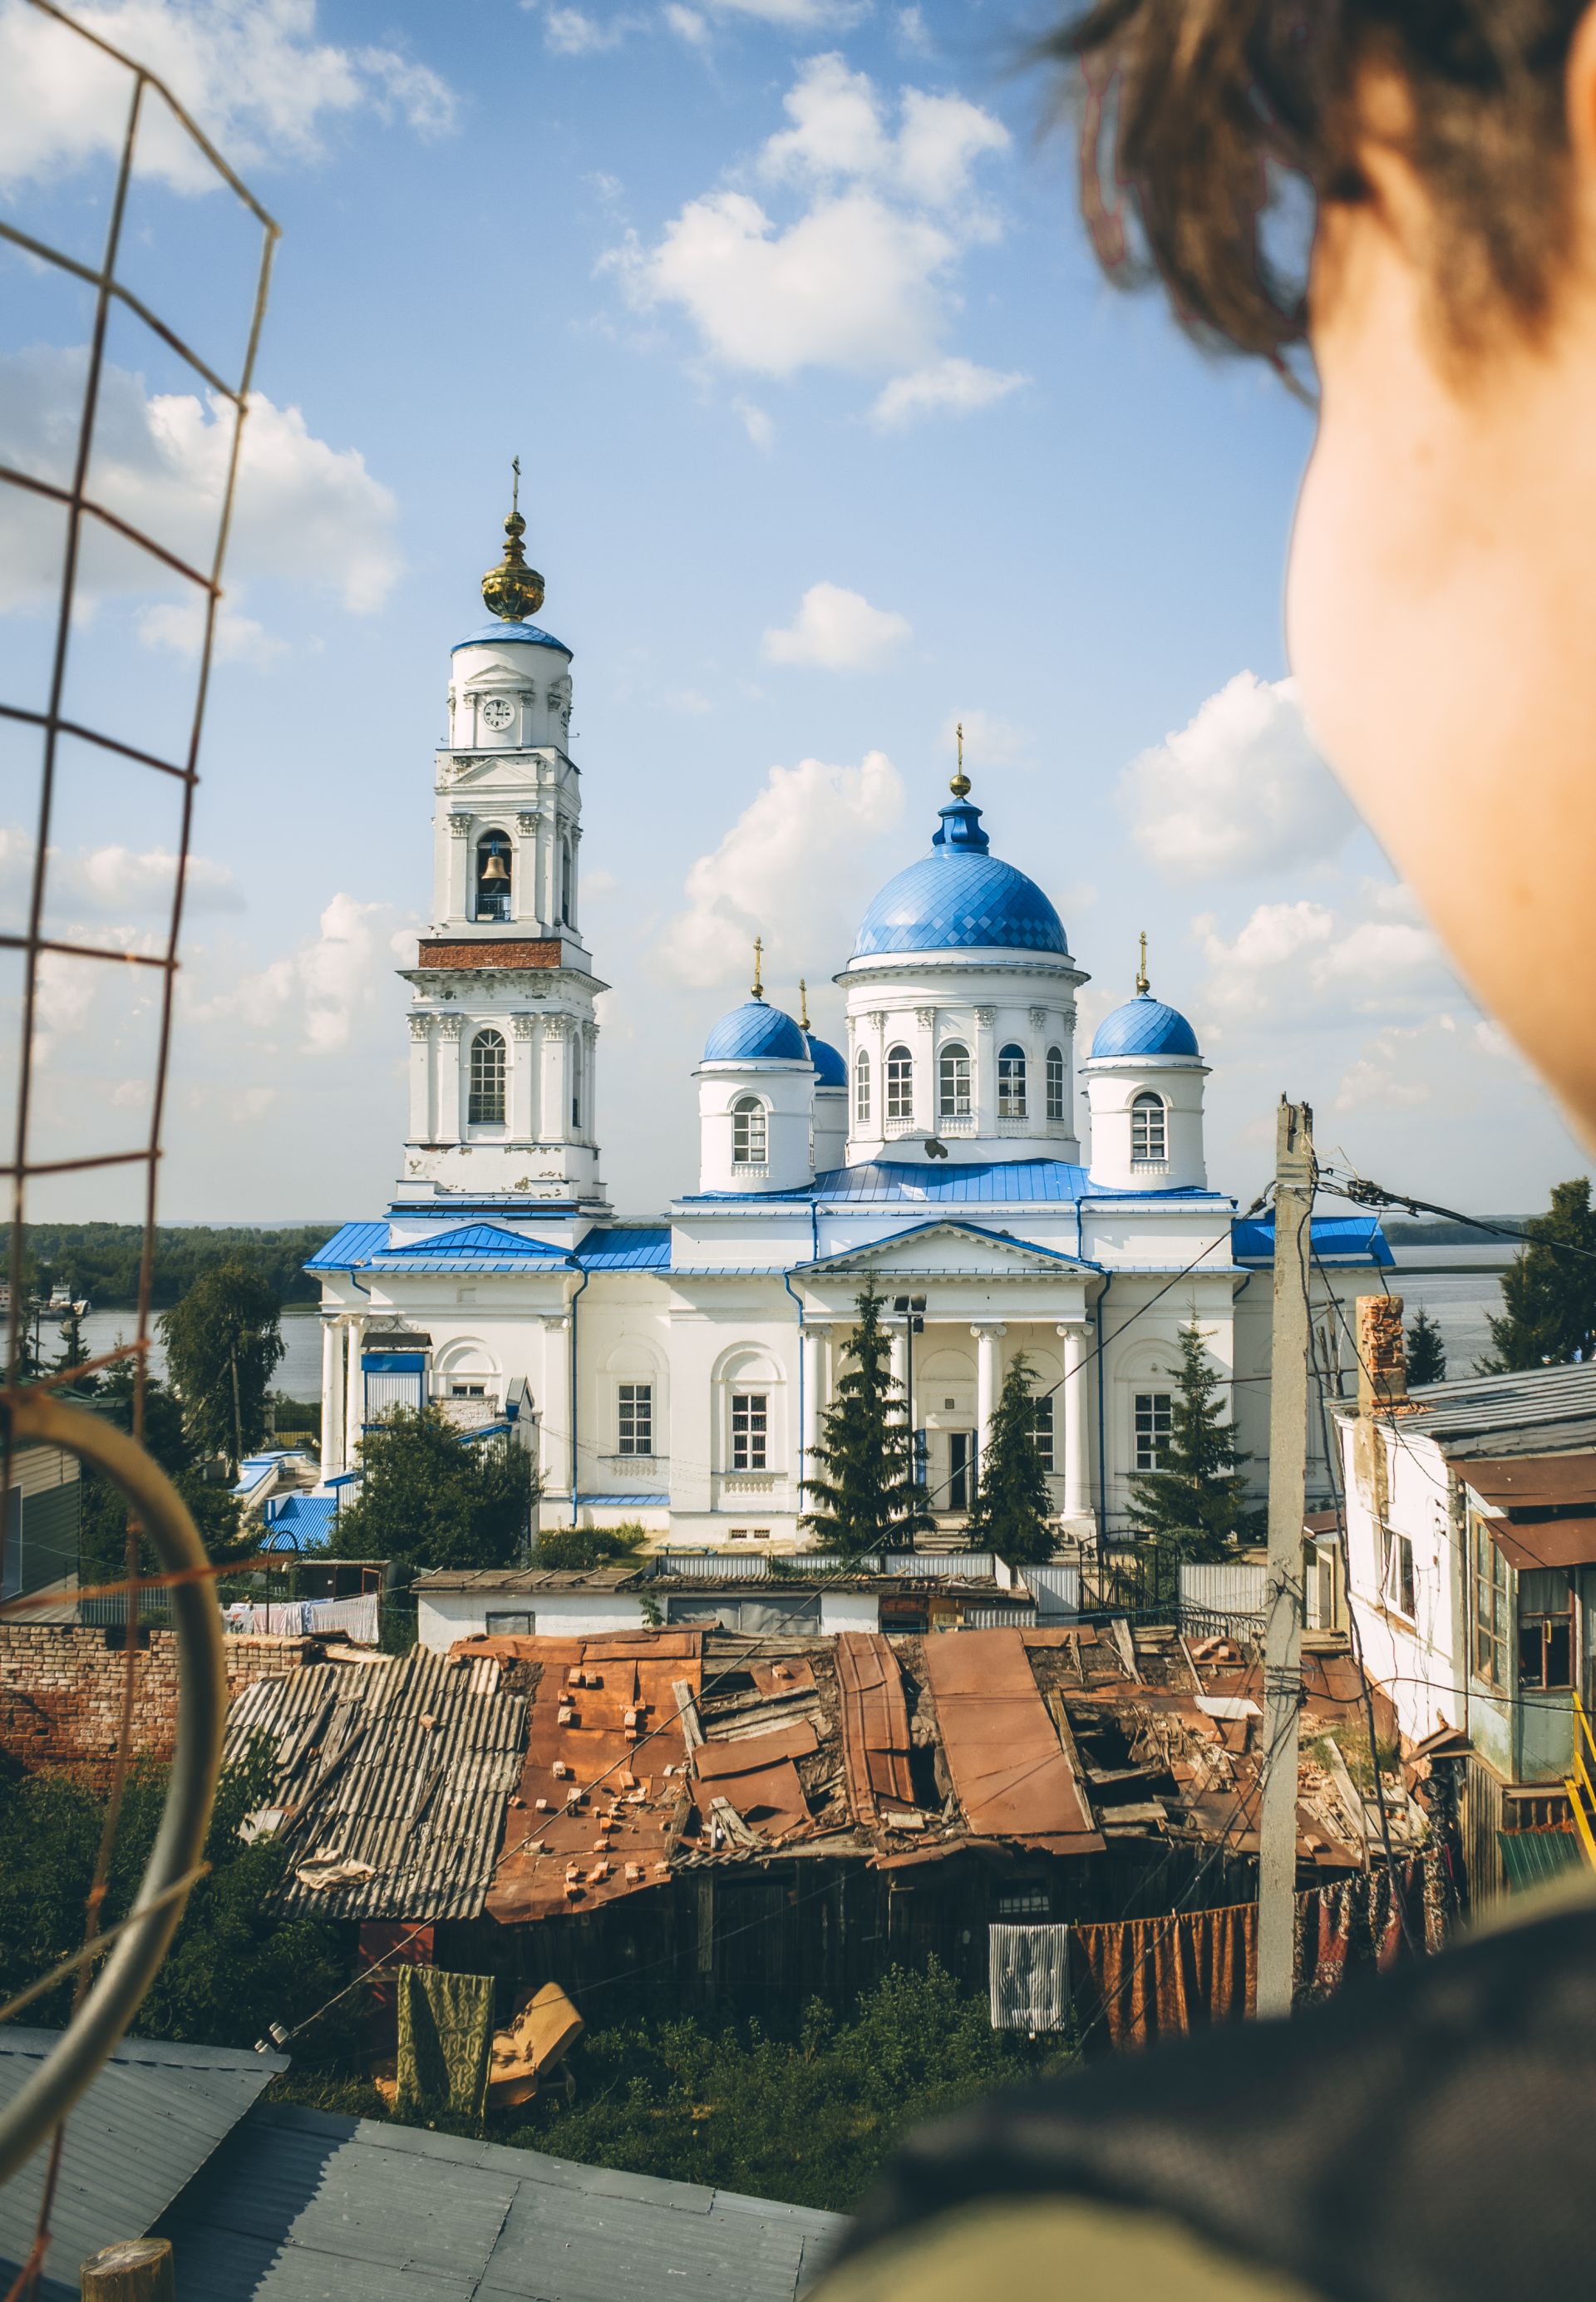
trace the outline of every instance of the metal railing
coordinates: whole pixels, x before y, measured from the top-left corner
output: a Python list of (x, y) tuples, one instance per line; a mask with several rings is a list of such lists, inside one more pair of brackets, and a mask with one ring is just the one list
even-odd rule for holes
[(1573, 1695), (1574, 1731), (1573, 1770), (1565, 1784), (1577, 1834), (1586, 1862), (1596, 1868), (1596, 1734), (1578, 1689)]

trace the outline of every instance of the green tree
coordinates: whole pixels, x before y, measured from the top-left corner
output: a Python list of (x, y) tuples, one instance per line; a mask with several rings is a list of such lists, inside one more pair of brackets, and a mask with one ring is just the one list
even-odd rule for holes
[(637, 1564), (648, 1533), (640, 1523), (626, 1523), (611, 1528), (568, 1527), (544, 1529), (539, 1534), (535, 1548), (535, 1564), (557, 1569), (579, 1570), (605, 1566)]
[(1503, 1315), (1489, 1319), (1494, 1355), (1481, 1363), (1481, 1373), (1514, 1372), (1590, 1358), (1596, 1348), (1596, 1211), (1592, 1208), (1590, 1180), (1583, 1177), (1553, 1186), (1549, 1213), (1530, 1219), (1524, 1226), (1529, 1240), (1502, 1278)]
[(1442, 1382), (1446, 1376), (1446, 1350), (1438, 1324), (1421, 1308), (1407, 1326), (1406, 1349), (1408, 1382), (1415, 1386)]
[(399, 1567), (401, 1588), (426, 1568), (499, 1568), (526, 1558), (531, 1512), (537, 1488), (532, 1457), (526, 1449), (508, 1436), (466, 1442), (457, 1427), (433, 1407), (418, 1410), (395, 1409), (365, 1435), (361, 1447), (362, 1476), (353, 1501), (340, 1511), (338, 1549), (348, 1558), (391, 1560)]
[(821, 1473), (803, 1479), (803, 1491), (816, 1504), (800, 1522), (816, 1533), (820, 1545), (854, 1557), (899, 1542), (935, 1525), (913, 1474), (912, 1445), (902, 1386), (889, 1372), (890, 1341), (880, 1322), (881, 1300), (871, 1286), (857, 1298), (859, 1322), (842, 1348), (850, 1364), (836, 1383), (836, 1398), (822, 1410), (823, 1436), (814, 1453)]
[[(254, 1541), (243, 1533), (239, 1502), (227, 1487), (206, 1477), (180, 1404), (172, 1392), (155, 1378), (145, 1382), (143, 1442), (147, 1452), (168, 1475), (188, 1508), (210, 1558), (219, 1564), (253, 1552)], [(125, 1572), (127, 1507), (118, 1490), (92, 1471), (84, 1470), (80, 1492), (80, 1577), (86, 1585), (119, 1581)], [(96, 1398), (96, 1409), (126, 1432), (133, 1428), (136, 1374), (132, 1362), (122, 1360), (105, 1372)], [(140, 1545), (140, 1570), (152, 1575), (160, 1572), (153, 1548), (146, 1542)]]
[(1032, 1394), (1030, 1365), (1022, 1352), (1010, 1363), (990, 1424), (987, 1444), (982, 1458), (975, 1503), (967, 1524), (971, 1548), (994, 1550), (1011, 1565), (1047, 1562), (1054, 1557), (1056, 1539), (1048, 1522), (1053, 1509), (1046, 1474), (1036, 1441), (1037, 1403)]
[(284, 1354), (277, 1296), (253, 1261), (239, 1254), (202, 1273), (160, 1323), (172, 1382), (181, 1399), (189, 1430), (202, 1451), (224, 1456), (236, 1479), (239, 1460), (270, 1434), (270, 1379)]
[(1242, 1467), (1250, 1458), (1237, 1446), (1233, 1426), (1222, 1416), (1220, 1382), (1207, 1357), (1201, 1332), (1194, 1320), (1180, 1331), (1180, 1364), (1166, 1370), (1175, 1380), (1171, 1435), (1160, 1470), (1130, 1480), (1132, 1525), (1147, 1538), (1154, 1559), (1155, 1588), (1161, 1597), (1173, 1593), (1180, 1563), (1219, 1559), (1259, 1528), (1264, 1513), (1247, 1505)]

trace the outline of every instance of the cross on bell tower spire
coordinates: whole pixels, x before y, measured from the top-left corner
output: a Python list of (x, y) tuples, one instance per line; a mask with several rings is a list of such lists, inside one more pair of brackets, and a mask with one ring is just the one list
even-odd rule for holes
[(1147, 996), (1150, 990), (1150, 983), (1147, 970), (1147, 936), (1145, 930), (1139, 934), (1139, 962), (1135, 982), (1135, 989), (1138, 996)]
[(762, 982), (762, 955), (764, 947), (761, 938), (756, 936), (753, 945), (755, 960), (753, 981), (752, 987), (752, 996), (756, 1001), (763, 1001), (765, 996)]

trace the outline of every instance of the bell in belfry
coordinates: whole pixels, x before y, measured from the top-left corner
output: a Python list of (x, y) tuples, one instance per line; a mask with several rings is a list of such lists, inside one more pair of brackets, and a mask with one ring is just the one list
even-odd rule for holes
[(542, 607), (545, 595), (544, 579), (538, 571), (527, 566), (522, 540), (527, 525), (518, 510), (519, 458), (512, 467), (515, 475), (511, 512), (505, 522), (506, 543), (502, 559), (482, 578), (482, 594), (490, 612), (504, 620), (524, 621)]
[(501, 853), (494, 850), (488, 857), (480, 874), (483, 885), (504, 886), (508, 884), (510, 876), (505, 859)]

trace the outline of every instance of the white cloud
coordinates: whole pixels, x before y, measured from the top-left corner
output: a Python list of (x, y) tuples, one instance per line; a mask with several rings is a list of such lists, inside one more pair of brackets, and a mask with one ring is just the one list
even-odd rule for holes
[(1378, 886), (1363, 890), (1362, 914), (1340, 912), (1322, 903), (1304, 899), (1258, 905), (1233, 937), (1225, 939), (1210, 917), (1194, 922), (1197, 941), (1211, 970), (1204, 996), (1206, 1008), (1223, 1021), (1309, 1027), (1365, 1014), (1396, 1017), (1461, 997), (1428, 928), (1396, 914), (1412, 903), (1407, 890)]
[[(318, 157), (326, 121), (364, 109), (401, 115), (418, 133), (446, 131), (455, 122), (455, 97), (440, 76), (388, 46), (349, 48), (315, 40), (315, 0), (106, 0), (74, 10), (75, 21), (141, 62), (164, 79), (234, 166)], [(121, 151), (130, 90), (128, 71), (20, 0), (0, 4), (0, 180), (13, 181), (52, 175)], [(221, 179), (161, 105), (147, 106), (147, 129), (141, 130), (140, 164), (176, 189), (193, 193), (218, 188)]]
[[(237, 662), (262, 669), (272, 668), (290, 652), (287, 643), (269, 634), (260, 623), (223, 601), (219, 608), (214, 636), (214, 651), (217, 660)], [(159, 603), (139, 611), (139, 637), (146, 646), (185, 657), (197, 656), (204, 637), (204, 609), (198, 600)]]
[(1138, 846), (1169, 878), (1231, 877), (1324, 860), (1345, 842), (1357, 819), (1307, 735), (1292, 680), (1270, 684), (1242, 671), (1205, 702), (1188, 726), (1141, 754), (1126, 772), (1121, 786)]
[(876, 608), (859, 593), (824, 581), (806, 591), (792, 625), (767, 630), (761, 650), (768, 661), (840, 670), (868, 670), (884, 664), (912, 634), (908, 619), (899, 613)]
[(1034, 741), (1031, 731), (999, 715), (977, 707), (949, 714), (940, 731), (941, 747), (951, 757), (955, 757), (959, 727), (963, 727), (965, 762), (972, 774), (979, 775), (983, 769), (1010, 767), (1028, 761)]
[(802, 31), (835, 28), (844, 29), (857, 22), (866, 12), (867, 0), (702, 0), (710, 13), (724, 17), (741, 17)]
[(971, 170), (981, 155), (1006, 150), (1012, 138), (999, 121), (967, 99), (907, 88), (903, 93), (895, 134), (869, 76), (851, 69), (838, 53), (810, 59), (783, 101), (793, 125), (767, 139), (755, 165), (769, 181), (866, 180), (900, 193), (920, 206), (940, 209), (968, 199)]
[(612, 15), (601, 22), (574, 6), (556, 6), (550, 9), (543, 21), (545, 43), (554, 54), (574, 56), (609, 51), (619, 46), (631, 31), (639, 29), (642, 20), (634, 15)]
[(764, 787), (713, 852), (698, 858), (686, 877), (688, 908), (670, 923), (662, 940), (662, 956), (683, 981), (701, 987), (735, 981), (749, 964), (753, 937), (764, 937), (768, 971), (774, 979), (816, 970), (816, 954), (846, 945), (867, 886), (854, 886), (837, 860), (851, 857), (868, 871), (864, 849), (902, 819), (904, 791), (896, 769), (884, 754), (873, 751), (855, 768), (806, 759), (793, 768), (773, 767)]
[(891, 381), (882, 391), (870, 410), (872, 419), (880, 429), (898, 428), (921, 416), (935, 413), (967, 414), (991, 406), (1027, 384), (1031, 379), (1023, 372), (1003, 372), (982, 367), (960, 357), (950, 357)]
[[(125, 924), (129, 914), (165, 915), (172, 900), (176, 860), (173, 852), (157, 847), (136, 849), (114, 842), (91, 847), (53, 844), (48, 851), (46, 878), (46, 932), (56, 939), (105, 944), (103, 924), (108, 920)], [(244, 895), (232, 869), (202, 855), (189, 853), (185, 878), (185, 912), (237, 912), (244, 907)], [(9, 920), (17, 917), (29, 888), (35, 849), (32, 836), (20, 826), (0, 826), (0, 909)], [(63, 922), (60, 915), (68, 905), (79, 916)], [(137, 937), (144, 930), (130, 927), (127, 934)]]
[(695, 9), (680, 4), (678, 0), (672, 0), (664, 12), (666, 24), (676, 36), (690, 45), (701, 47), (709, 44), (710, 28), (703, 15)]
[(916, 4), (900, 7), (896, 12), (895, 29), (898, 44), (907, 54), (929, 55), (935, 52), (935, 42), (925, 21), (922, 8)]
[(740, 419), (752, 443), (761, 451), (768, 452), (774, 444), (776, 427), (769, 413), (758, 406), (743, 399), (734, 401), (734, 411)]
[(264, 1052), (287, 1048), (302, 1054), (324, 1055), (343, 1052), (368, 1025), (391, 985), (395, 964), (414, 962), (417, 923), (385, 902), (363, 902), (341, 891), (323, 909), (317, 934), (265, 968), (217, 985), (214, 970), (206, 968), (203, 994), (192, 967), (181, 980), (186, 1021), (197, 1027), (223, 1021), (257, 1034)]

